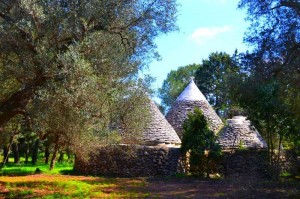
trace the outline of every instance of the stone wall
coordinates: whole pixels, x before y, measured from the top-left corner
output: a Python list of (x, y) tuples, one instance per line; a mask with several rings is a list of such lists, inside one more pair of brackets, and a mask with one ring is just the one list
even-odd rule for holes
[(287, 172), (293, 175), (299, 175), (300, 173), (300, 157), (298, 157), (295, 151), (291, 150), (285, 150), (280, 153), (282, 154), (280, 159), (281, 163), (280, 168), (281, 166), (281, 172)]
[(128, 176), (153, 176), (158, 175), (165, 176), (174, 174), (182, 170), (180, 162), (180, 148), (176, 147), (167, 147), (166, 145), (160, 146), (150, 146), (128, 145), (116, 145), (118, 146), (101, 147), (97, 148), (96, 152), (91, 153), (89, 161), (85, 161), (77, 157), (75, 161), (74, 170), (83, 174), (96, 175), (105, 175)]
[[(75, 171), (83, 174), (90, 175), (126, 176), (166, 176), (173, 175), (177, 173), (188, 173), (189, 165), (185, 165), (180, 153), (180, 148), (176, 147), (167, 147), (167, 145), (152, 146), (126, 145), (116, 145), (118, 146), (99, 147), (91, 154), (88, 162), (76, 157), (74, 168)], [(223, 151), (223, 156), (218, 164), (219, 172), (222, 175), (226, 177), (264, 178), (269, 176), (269, 171), (267, 154), (267, 150), (230, 150), (226, 151)], [(289, 172), (293, 174), (299, 172), (300, 163), (295, 154), (285, 151), (281, 159), (281, 170)]]
[[(270, 176), (270, 170), (268, 162), (268, 154), (267, 150), (239, 150), (223, 151), (223, 160), (220, 164), (221, 168), (221, 173), (228, 177), (245, 177), (262, 178)], [(300, 163), (299, 159), (295, 153), (296, 152), (290, 151), (285, 150), (281, 152), (280, 165), (280, 172), (287, 172), (293, 175), (298, 175), (300, 171)]]
[(267, 150), (235, 150), (231, 151), (223, 151), (223, 159), (220, 166), (221, 166), (221, 173), (226, 177), (232, 177), (263, 178), (268, 176), (269, 174), (268, 169), (268, 165)]

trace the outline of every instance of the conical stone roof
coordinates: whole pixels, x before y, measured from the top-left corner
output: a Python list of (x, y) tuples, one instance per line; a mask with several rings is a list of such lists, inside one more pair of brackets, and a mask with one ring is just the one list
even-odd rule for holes
[(163, 115), (152, 100), (149, 100), (150, 116), (151, 117), (148, 125), (144, 130), (143, 134), (143, 138), (146, 143), (146, 144), (153, 145), (160, 143), (173, 144), (181, 144), (181, 141), (177, 134), (173, 128), (165, 118)]
[(231, 119), (228, 119), (228, 126), (224, 127), (220, 133), (218, 140), (219, 144), (221, 145), (222, 149), (236, 149), (240, 148), (251, 149), (263, 149), (267, 148), (267, 144), (266, 143), (254, 126), (251, 126), (250, 121), (245, 119), (247, 118), (246, 117), (240, 116), (236, 116)]
[(183, 128), (182, 126), (184, 121), (187, 117), (188, 113), (191, 112), (197, 107), (202, 111), (204, 115), (207, 120), (209, 127), (212, 130), (216, 133), (224, 126), (222, 121), (208, 102), (205, 97), (198, 88), (192, 78), (188, 85), (180, 95), (179, 95), (169, 111), (166, 116), (166, 118), (176, 131), (180, 138), (182, 138)]

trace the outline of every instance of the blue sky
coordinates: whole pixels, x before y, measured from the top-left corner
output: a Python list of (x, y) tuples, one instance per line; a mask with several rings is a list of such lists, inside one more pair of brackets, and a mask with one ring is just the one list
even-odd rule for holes
[(150, 74), (157, 79), (153, 86), (155, 88), (161, 87), (163, 81), (171, 70), (175, 70), (180, 66), (196, 63), (201, 63), (202, 59), (206, 59), (211, 52), (222, 51), (232, 55), (237, 48), (239, 52), (246, 51), (247, 47), (243, 42), (243, 37), (248, 25), (244, 20), (246, 11), (237, 9), (237, 7), (239, 0), (178, 0), (179, 5), (180, 4), (177, 23), (180, 29), (178, 32), (174, 32), (161, 36), (155, 40), (158, 47), (158, 51), (161, 56), (161, 61), (153, 61), (150, 65), (148, 71), (144, 71), (145, 74)]

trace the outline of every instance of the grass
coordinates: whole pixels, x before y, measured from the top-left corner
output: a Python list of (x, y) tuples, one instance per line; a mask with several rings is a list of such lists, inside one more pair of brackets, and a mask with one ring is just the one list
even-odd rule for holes
[[(34, 164), (21, 162), (20, 164), (8, 163), (5, 167), (0, 170), (0, 198), (40, 198), (44, 199), (59, 198), (117, 198), (144, 198), (149, 196), (148, 192), (141, 191), (137, 191), (137, 188), (143, 188), (145, 185), (145, 179), (133, 179), (129, 178), (125, 179), (84, 176), (77, 176), (73, 175), (73, 167), (72, 163), (56, 163), (55, 168), (50, 171), (49, 166), (39, 161), (35, 166)], [(35, 174), (36, 168), (40, 168), (41, 174)]]
[(42, 174), (66, 174), (71, 173), (73, 169), (73, 165), (69, 163), (58, 163), (56, 164), (54, 169), (50, 171), (49, 169), (49, 165), (45, 165), (44, 163), (38, 163), (35, 165), (33, 165), (30, 163), (25, 164), (25, 163), (16, 164), (12, 163), (8, 163), (5, 167), (0, 170), (0, 175), (3, 176), (18, 176), (34, 174), (37, 168), (39, 168)]
[(117, 179), (81, 176), (75, 176), (52, 174), (36, 174), (38, 175), (20, 176), (1, 176), (0, 179), (3, 189), (0, 193), (0, 198), (2, 196), (6, 198), (22, 198), (26, 197), (37, 198), (141, 198), (148, 197), (149, 194), (134, 190), (144, 186), (144, 179)]

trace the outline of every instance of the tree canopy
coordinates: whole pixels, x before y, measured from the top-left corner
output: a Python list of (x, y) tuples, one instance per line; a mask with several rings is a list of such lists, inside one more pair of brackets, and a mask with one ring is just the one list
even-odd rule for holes
[(300, 82), (300, 70), (299, 66), (300, 40), (299, 32), (300, 26), (300, 2), (296, 0), (241, 0), (238, 7), (247, 9), (247, 19), (251, 24), (245, 37), (245, 42), (255, 47), (254, 48), (255, 57), (263, 61), (271, 62), (274, 66), (269, 66), (269, 73), (273, 75), (274, 77), (279, 78), (287, 84), (293, 84), (299, 88)]
[[(296, 121), (299, 121), (299, 112), (300, 86), (300, 73), (299, 66), (300, 62), (299, 57), (300, 48), (299, 43), (300, 5), (299, 1), (291, 0), (273, 0), (269, 1), (245, 0), (241, 0), (239, 4), (239, 8), (247, 8), (248, 19), (251, 23), (250, 27), (245, 37), (245, 41), (249, 44), (255, 47), (253, 52), (245, 54), (242, 63), (248, 72), (248, 76), (245, 80), (239, 95), (244, 96), (240, 101), (249, 112), (257, 112), (256, 117), (262, 120), (271, 120), (265, 123), (269, 125), (268, 128), (283, 135), (298, 134), (299, 128)], [(259, 113), (261, 109), (265, 114)], [(276, 124), (273, 124), (272, 121), (277, 121)], [(285, 124), (279, 128), (279, 124)], [(264, 103), (259, 104), (263, 99)], [(281, 122), (277, 122), (280, 117)], [(271, 118), (276, 116), (276, 118), (270, 119)], [(254, 91), (255, 93), (249, 94)]]
[[(108, 88), (113, 89), (114, 85), (130, 82), (139, 69), (148, 61), (156, 56), (154, 38), (161, 33), (166, 33), (175, 29), (176, 9), (175, 1), (152, 0), (131, 2), (127, 1), (97, 0), (89, 1), (85, 0), (75, 1), (65, 0), (61, 1), (51, 0), (36, 1), (30, 0), (18, 0), (14, 1), (0, 1), (0, 41), (1, 45), (0, 52), (0, 80), (4, 90), (1, 94), (0, 109), (0, 126), (2, 126), (17, 114), (23, 113), (27, 105), (41, 88), (52, 90), (57, 86), (63, 87), (70, 97), (76, 98), (77, 93), (87, 90), (91, 87), (104, 90)], [(90, 102), (86, 98), (83, 102)]]
[(112, 0), (15, 0), (9, 1), (5, 0), (0, 2), (0, 131), (1, 135), (9, 131), (9, 127), (16, 117), (20, 116), (24, 118), (29, 130), (37, 133), (41, 139), (48, 139), (54, 141), (54, 148), (70, 146), (70, 142), (76, 142), (80, 152), (91, 145), (84, 141), (96, 134), (105, 138), (117, 131), (135, 134), (142, 128), (147, 112), (145, 105), (146, 93), (150, 93), (150, 78), (140, 79), (137, 73), (146, 66), (149, 61), (158, 57), (154, 40), (157, 36), (177, 29), (175, 24), (177, 9), (176, 0), (140, 0), (134, 1)]
[(218, 115), (222, 115), (222, 110), (225, 117), (224, 112), (228, 112), (228, 110), (231, 105), (230, 94), (229, 89), (230, 91), (230, 87), (231, 79), (236, 76), (240, 74), (240, 68), (235, 61), (234, 56), (230, 56), (230, 55), (224, 52), (214, 52), (216, 53), (211, 53), (207, 59), (202, 60), (201, 67), (198, 68), (195, 75), (195, 81), (198, 87), (201, 91), (206, 97), (210, 103), (215, 109)]

